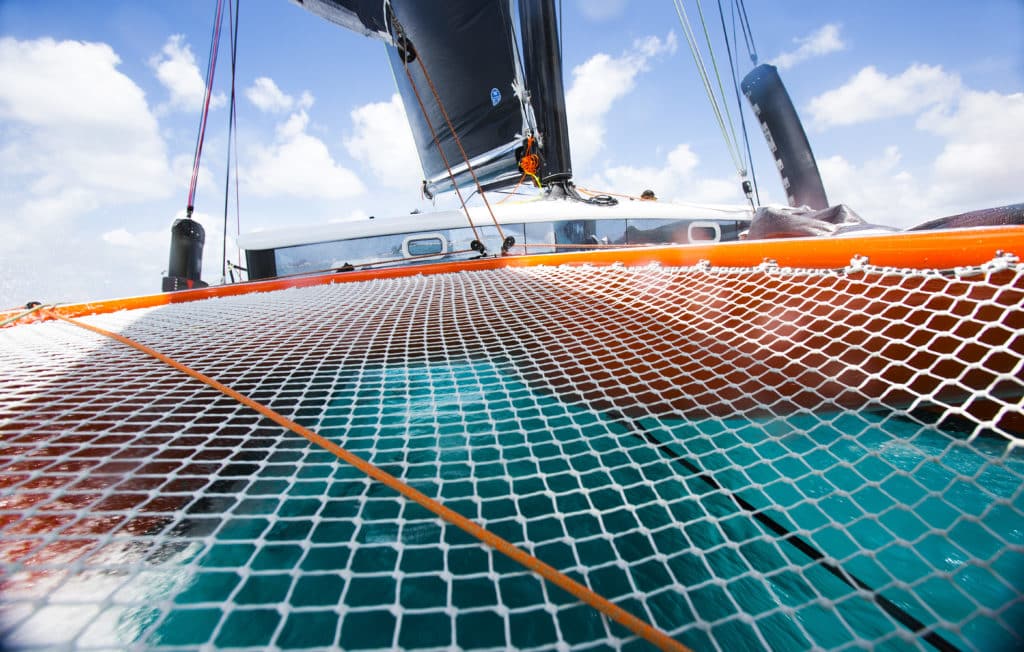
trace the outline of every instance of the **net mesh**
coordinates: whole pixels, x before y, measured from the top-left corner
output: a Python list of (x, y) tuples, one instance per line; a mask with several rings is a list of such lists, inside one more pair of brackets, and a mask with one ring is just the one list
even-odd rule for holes
[[(100, 315), (84, 319), (149, 345), (298, 421), (524, 549), (696, 650), (950, 647), (1005, 650), (1024, 644), (1024, 361), (1024, 270), (1011, 264), (944, 272), (854, 266), (844, 270), (684, 267), (534, 267), (326, 285)], [(127, 347), (64, 323), (49, 322), (0, 330), (0, 647), (147, 648), (490, 648), (557, 649), (643, 646), (629, 631), (312, 444), (215, 391)]]

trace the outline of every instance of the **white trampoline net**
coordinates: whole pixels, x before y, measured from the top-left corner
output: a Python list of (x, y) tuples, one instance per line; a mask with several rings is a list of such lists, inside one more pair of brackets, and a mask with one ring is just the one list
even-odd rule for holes
[[(850, 648), (1008, 649), (1024, 645), (1024, 309), (1024, 271), (1012, 264), (950, 273), (860, 268), (835, 271), (644, 267), (540, 267), (325, 285), (85, 318), (150, 346), (301, 423), (506, 539), (695, 650)], [(568, 594), (303, 439), (153, 358), (68, 324), (51, 322), (0, 329), (0, 646), (5, 649), (388, 648), (640, 649), (648, 644)]]

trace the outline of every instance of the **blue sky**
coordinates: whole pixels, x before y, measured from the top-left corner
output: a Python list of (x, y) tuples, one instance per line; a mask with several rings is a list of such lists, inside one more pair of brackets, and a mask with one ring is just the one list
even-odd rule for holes
[[(31, 300), (70, 301), (154, 292), (166, 265), (170, 223), (184, 209), (199, 114), (200, 73), (205, 70), (215, 0), (51, 2), (0, 0), (0, 228), (0, 308)], [(748, 3), (754, 38), (761, 61), (776, 62), (804, 122), (832, 201), (847, 203), (869, 220), (903, 227), (962, 210), (1022, 201), (1024, 121), (1024, 4), (1020, 0), (815, 2), (790, 0)], [(284, 0), (242, 0), (237, 76), (242, 230), (396, 214), (430, 207), (418, 198), (419, 171), (381, 43), (347, 32)], [(652, 186), (662, 198), (710, 202), (741, 202), (738, 182), (701, 87), (671, 1), (564, 0), (564, 67), (576, 179), (586, 187), (630, 193)], [(205, 279), (219, 280), (227, 120), (228, 48), (223, 41), (196, 209), (208, 230)], [(750, 134), (763, 200), (785, 200), (763, 141), (756, 128)], [(703, 0), (708, 17), (717, 22), (717, 4)], [(696, 4), (683, 3), (696, 20)]]

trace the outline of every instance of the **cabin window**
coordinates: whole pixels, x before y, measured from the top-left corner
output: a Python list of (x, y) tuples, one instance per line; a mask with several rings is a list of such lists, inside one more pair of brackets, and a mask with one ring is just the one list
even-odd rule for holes
[(677, 220), (658, 218), (630, 218), (628, 222), (628, 226), (626, 230), (626, 243), (631, 244), (660, 244), (684, 243), (689, 241), (688, 230), (690, 220)]
[(443, 237), (439, 235), (431, 235), (427, 236), (416, 236), (406, 238), (403, 244), (403, 252), (406, 257), (433, 256), (442, 255), (446, 253), (446, 243)]
[(689, 242), (717, 242), (721, 240), (721, 229), (718, 223), (712, 222), (691, 222), (688, 228), (688, 234)]

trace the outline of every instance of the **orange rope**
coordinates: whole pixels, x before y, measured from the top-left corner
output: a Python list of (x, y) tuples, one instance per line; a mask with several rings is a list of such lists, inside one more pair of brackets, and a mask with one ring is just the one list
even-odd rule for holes
[(641, 197), (625, 194), (603, 191), (594, 191), (578, 186), (575, 188), (581, 192), (590, 196), (605, 195), (627, 198), (631, 200), (642, 201)]
[(541, 182), (537, 175), (540, 168), (540, 157), (536, 154), (531, 152), (532, 146), (534, 142), (534, 136), (529, 136), (527, 140), (525, 151), (519, 162), (519, 166), (523, 173), (531, 177), (534, 181), (539, 189), (542, 186)]
[(689, 652), (688, 648), (643, 620), (635, 616), (549, 565), (410, 486), (374, 465), (264, 405), (201, 373), (147, 346), (116, 333), (46, 310), (49, 316), (120, 342), (152, 357), (213, 388), (328, 451), (378, 481), (432, 512), (441, 518), (502, 553), (606, 615), (613, 620), (661, 649), (679, 652)]
[(515, 185), (509, 193), (503, 198), (496, 203), (499, 205), (506, 201), (516, 194), (516, 192), (520, 186), (527, 175), (524, 173), (519, 179)]
[(496, 203), (500, 204), (508, 200), (511, 196), (515, 195), (518, 189), (527, 176), (531, 177), (538, 188), (543, 187), (537, 175), (540, 165), (540, 159), (538, 155), (530, 153), (534, 140), (533, 136), (528, 136), (525, 152), (519, 161), (519, 167), (523, 173), (509, 194)]
[(445, 165), (449, 178), (456, 193), (473, 233), (474, 239), (480, 242), (480, 238), (467, 206), (466, 201), (463, 197), (460, 189), (457, 184), (449, 162), (430, 119), (424, 103), (417, 88), (405, 57), (402, 56), (403, 65), (411, 87), (423, 114), (425, 121), (429, 128), (431, 133), (433, 142), (437, 145), (437, 148)]

